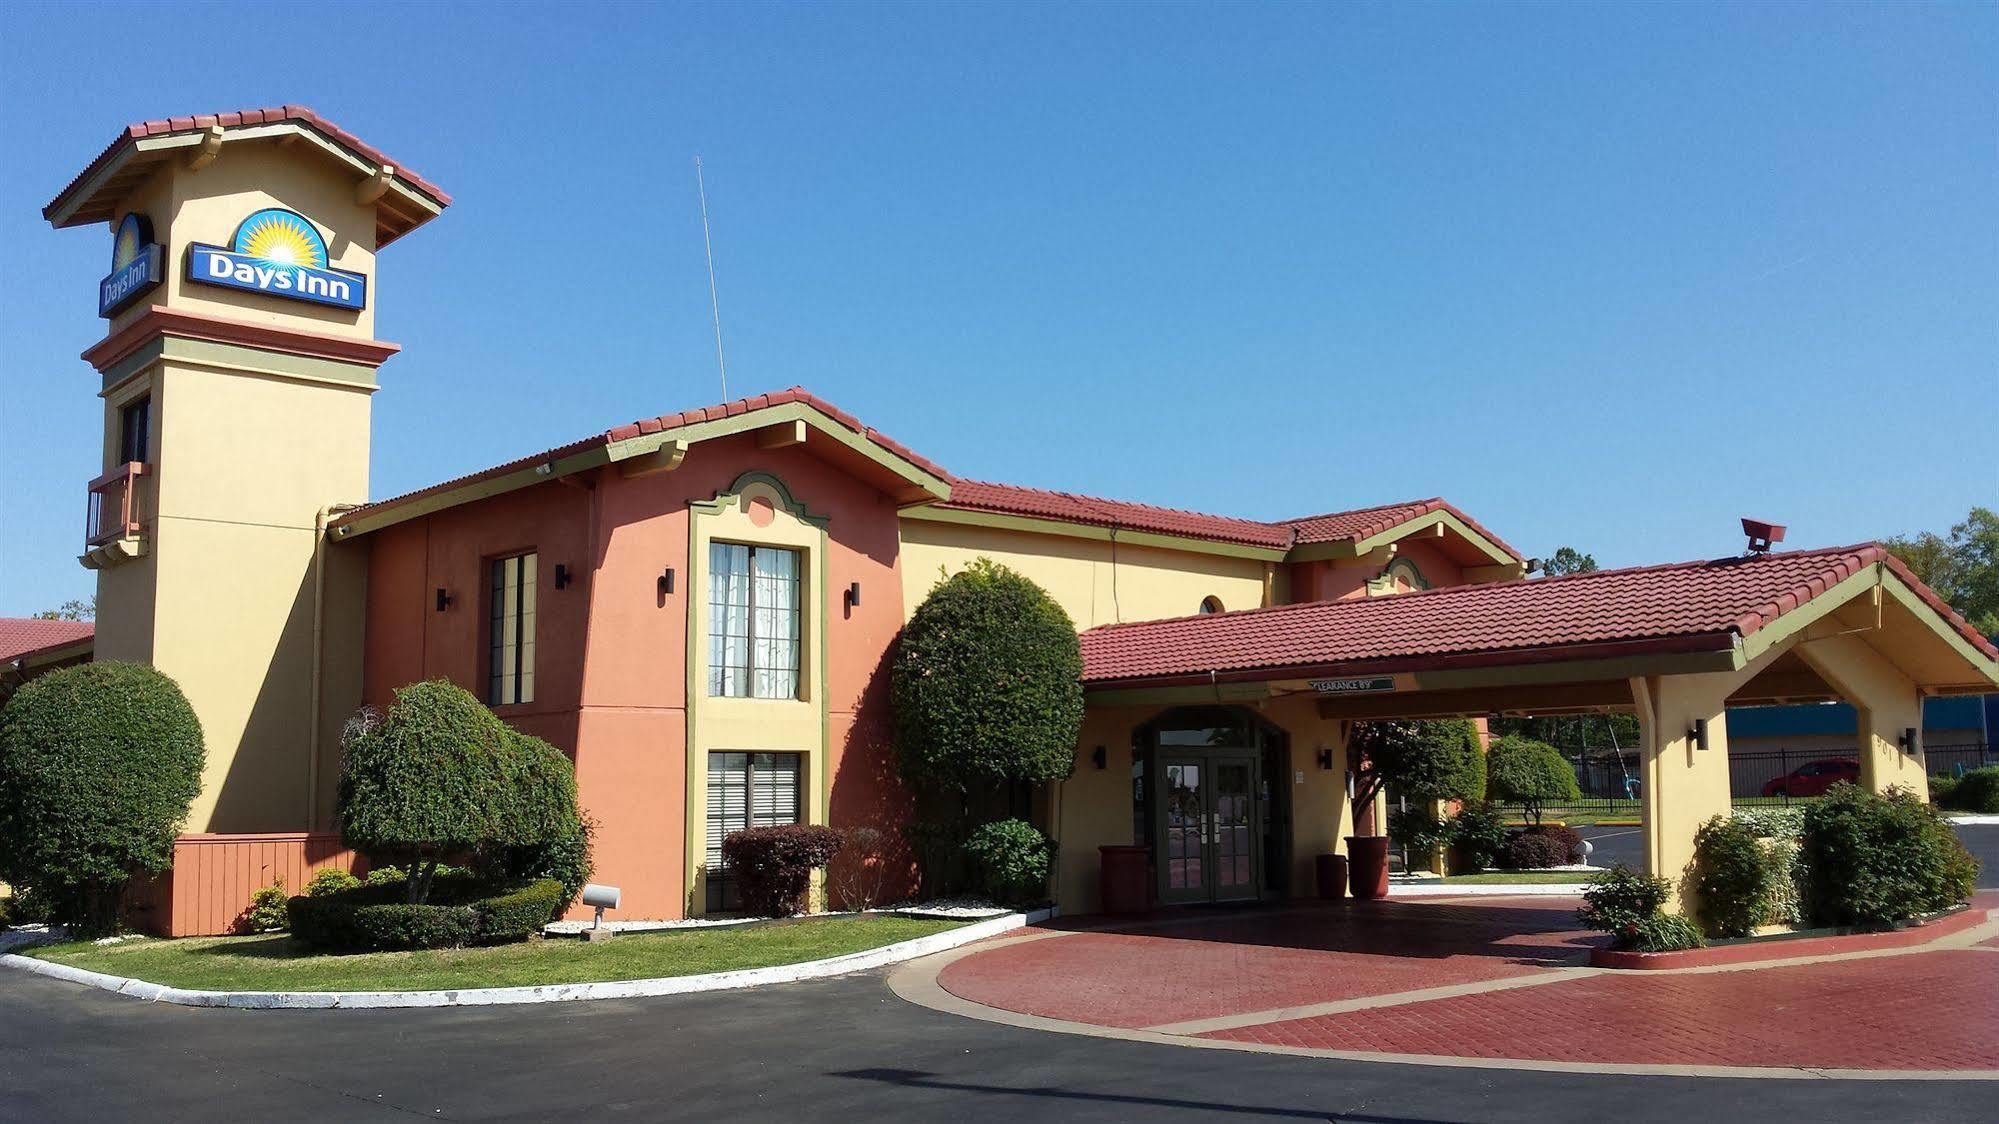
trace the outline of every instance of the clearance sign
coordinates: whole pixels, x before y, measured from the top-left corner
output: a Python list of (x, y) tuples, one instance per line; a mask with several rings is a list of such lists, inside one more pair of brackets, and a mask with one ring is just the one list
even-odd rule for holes
[(353, 310), (366, 307), (366, 279), (363, 275), (329, 267), (325, 242), (314, 225), (293, 211), (271, 208), (254, 212), (238, 226), (229, 248), (200, 244), (190, 246), (187, 280)]

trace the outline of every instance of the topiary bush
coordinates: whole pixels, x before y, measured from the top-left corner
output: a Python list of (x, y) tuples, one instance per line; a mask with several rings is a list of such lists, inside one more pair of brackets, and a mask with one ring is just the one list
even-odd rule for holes
[(1746, 937), (1771, 920), (1773, 883), (1772, 856), (1752, 829), (1740, 821), (1718, 816), (1711, 818), (1694, 836), (1694, 857), (1689, 874), (1689, 886), (1698, 902), (1697, 915), (1706, 935), (1718, 937)]
[(565, 754), (547, 742), (509, 729), (506, 738), (508, 751), (504, 764), (510, 787), (510, 800), (498, 837), (479, 847), (474, 865), (484, 877), (503, 882), (521, 882), (551, 877), (563, 885), (565, 892), (562, 909), (566, 910), (592, 874), (592, 846), (596, 825), (579, 810), (573, 765)]
[(804, 911), (812, 871), (826, 866), (844, 843), (840, 833), (824, 826), (794, 824), (741, 830), (726, 835), (721, 846), (728, 873), (736, 879), (739, 899), (743, 911), (766, 917), (785, 917)]
[(1450, 822), (1449, 843), (1457, 849), (1461, 861), (1472, 871), (1488, 869), (1495, 865), (1505, 847), (1509, 834), (1503, 818), (1490, 803), (1479, 802), (1467, 804)]
[(1884, 925), (1944, 909), (1968, 900), (1976, 883), (1977, 864), (1960, 843), (1950, 822), (1907, 790), (1893, 788), (1885, 795), (1874, 795), (1850, 784), (1837, 784), (1804, 812), (1801, 859), (1806, 869), (1806, 908), (1814, 924), (1830, 926)]
[(0, 880), (45, 901), (52, 918), (86, 934), (115, 930), (119, 894), (134, 873), (163, 871), (171, 865), (173, 842), (200, 787), (205, 756), (200, 722), (175, 682), (150, 666), (103, 660), (61, 669), (28, 681), (0, 711)]
[(1007, 906), (1018, 906), (1037, 903), (1045, 899), (1052, 858), (1050, 841), (1044, 833), (1023, 820), (1009, 819), (986, 824), (974, 831), (963, 846), (981, 890), (994, 901)]
[(1581, 795), (1573, 768), (1552, 745), (1515, 735), (1494, 739), (1485, 751), (1488, 774), (1487, 796), (1496, 802), (1521, 805), (1530, 824), (1539, 824), (1543, 808), (1551, 803), (1579, 800)]
[(1987, 766), (1966, 772), (1957, 778), (1954, 784), (1949, 784), (1942, 795), (1936, 794), (1934, 778), (1932, 782), (1932, 798), (1938, 807), (1976, 814), (1999, 814), (1999, 766)]
[(1030, 579), (982, 557), (937, 585), (912, 615), (901, 636), (891, 669), (896, 754), (904, 777), (960, 794), (1013, 782), (1038, 783), (1066, 778), (1071, 772), (1083, 713), (1081, 649), (1072, 620), (1052, 598)]
[[(1592, 880), (1583, 893), (1585, 905), (1578, 912), (1578, 919), (1586, 927), (1611, 934), (1613, 949), (1637, 949), (1641, 943), (1655, 943), (1654, 938), (1665, 934), (1655, 933), (1665, 905), (1672, 893), (1668, 880), (1649, 876), (1619, 863)], [(1699, 941), (1699, 932), (1694, 930), (1695, 944), (1680, 947), (1696, 947)], [(1662, 951), (1658, 947), (1642, 951)]]

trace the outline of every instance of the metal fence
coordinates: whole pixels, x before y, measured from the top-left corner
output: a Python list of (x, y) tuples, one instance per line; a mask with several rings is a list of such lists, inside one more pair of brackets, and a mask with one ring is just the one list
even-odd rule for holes
[[(1540, 811), (1545, 820), (1592, 820), (1606, 818), (1635, 818), (1641, 815), (1642, 795), (1638, 755), (1635, 748), (1585, 747), (1557, 747), (1575, 772), (1581, 799), (1547, 804)], [(1494, 806), (1501, 815), (1511, 819), (1524, 819), (1527, 810), (1519, 805), (1498, 804)]]

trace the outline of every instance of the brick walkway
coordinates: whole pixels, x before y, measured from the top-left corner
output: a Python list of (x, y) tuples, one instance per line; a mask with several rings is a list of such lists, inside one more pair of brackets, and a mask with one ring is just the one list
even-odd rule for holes
[[(1999, 955), (1999, 936), (1940, 937), (1937, 947), (1784, 966), (1657, 972), (1580, 971), (1595, 936), (1574, 931), (1574, 900), (1538, 898), (1445, 903), (1387, 902), (1206, 915), (1191, 912), (1101, 932), (1081, 918), (1075, 931), (984, 947), (946, 966), (936, 980), (945, 991), (976, 1004), (1061, 1021), (1288, 1048), (1566, 1063), (1872, 1070), (1999, 1070)], [(1432, 988), (1457, 989), (1439, 999), (1406, 994)], [(1980, 894), (1978, 909), (1999, 908), (1999, 896)]]

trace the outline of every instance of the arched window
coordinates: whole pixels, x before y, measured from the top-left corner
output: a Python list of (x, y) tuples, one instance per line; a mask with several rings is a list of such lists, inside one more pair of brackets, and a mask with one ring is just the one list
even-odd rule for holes
[(1225, 611), (1224, 605), (1218, 597), (1211, 595), (1204, 598), (1200, 604), (1198, 612), (1202, 615), (1218, 614)]

